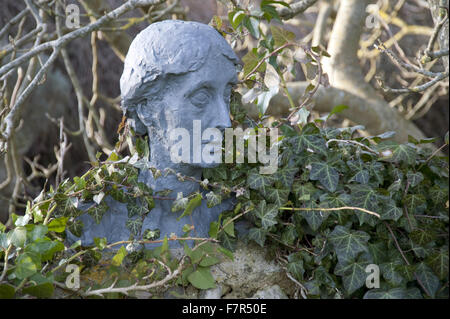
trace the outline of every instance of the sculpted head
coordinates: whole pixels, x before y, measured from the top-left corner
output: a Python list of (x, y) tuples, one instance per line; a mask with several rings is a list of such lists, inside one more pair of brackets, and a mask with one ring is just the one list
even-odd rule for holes
[[(193, 134), (193, 120), (200, 120), (202, 133), (207, 127), (222, 130), (231, 126), (229, 114), (229, 102), (232, 86), (237, 82), (236, 67), (239, 61), (226, 40), (213, 28), (202, 23), (167, 20), (152, 24), (136, 36), (131, 45), (125, 60), (124, 70), (120, 82), (123, 110), (133, 130), (139, 135), (149, 134), (150, 148), (169, 156), (169, 134), (173, 129), (182, 128)], [(209, 164), (200, 163), (192, 166), (205, 167)], [(163, 158), (162, 154), (153, 154), (159, 158)]]

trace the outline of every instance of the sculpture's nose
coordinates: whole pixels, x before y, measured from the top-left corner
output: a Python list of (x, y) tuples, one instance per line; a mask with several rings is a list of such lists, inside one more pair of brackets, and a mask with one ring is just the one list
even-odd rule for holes
[(228, 104), (226, 103), (222, 100), (223, 101), (218, 101), (218, 107), (216, 112), (213, 112), (216, 114), (211, 114), (213, 118), (214, 127), (220, 129), (222, 132), (227, 128), (231, 127), (231, 121), (228, 108)]

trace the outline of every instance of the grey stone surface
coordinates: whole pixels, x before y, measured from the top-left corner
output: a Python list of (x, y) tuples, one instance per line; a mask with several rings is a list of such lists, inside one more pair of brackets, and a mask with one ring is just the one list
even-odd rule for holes
[(217, 285), (217, 287), (215, 288), (205, 290), (201, 291), (199, 295), (199, 299), (221, 299), (223, 292), (222, 285)]
[(286, 295), (278, 285), (274, 285), (267, 288), (257, 291), (252, 297), (252, 299), (289, 299)]
[[(236, 69), (238, 59), (224, 38), (213, 28), (205, 24), (172, 20), (152, 24), (137, 35), (131, 45), (125, 60), (124, 69), (120, 82), (123, 110), (135, 132), (140, 135), (148, 134), (150, 153), (149, 159), (150, 165), (161, 170), (170, 168), (184, 175), (200, 179), (204, 167), (215, 167), (217, 163), (208, 163), (203, 160), (195, 164), (195, 150), (191, 148), (189, 159), (175, 164), (170, 157), (170, 148), (173, 143), (168, 136), (174, 128), (183, 128), (192, 133), (194, 129), (192, 120), (201, 120), (201, 133), (206, 128), (217, 128), (223, 133), (224, 129), (231, 126), (229, 114), (229, 101), (232, 85), (237, 82)], [(155, 208), (145, 217), (143, 229), (160, 229), (162, 237), (174, 233), (179, 236), (183, 235), (182, 228), (185, 223), (195, 225), (194, 236), (207, 237), (210, 223), (215, 220), (222, 211), (233, 207), (232, 198), (213, 208), (207, 208), (205, 201), (191, 215), (176, 221), (180, 213), (171, 213), (172, 200), (155, 200)], [(109, 209), (100, 224), (96, 224), (90, 216), (86, 214), (80, 217), (84, 224), (84, 231), (81, 238), (83, 245), (92, 245), (94, 237), (106, 237), (109, 242), (127, 240), (130, 234), (124, 223), (128, 219), (126, 205), (106, 197)], [(175, 197), (180, 191), (185, 196), (200, 190), (198, 183), (189, 181), (180, 182), (174, 175), (154, 179), (151, 172), (147, 170), (140, 170), (139, 180), (144, 182), (156, 191), (168, 189), (173, 190), (169, 197)], [(180, 247), (180, 243), (174, 241), (170, 243), (172, 248)], [(216, 139), (202, 140), (201, 149), (206, 144)], [(72, 234), (68, 233), (69, 241), (78, 240)]]
[(273, 260), (265, 260), (266, 251), (262, 248), (252, 243), (246, 244), (238, 240), (238, 245), (234, 253), (234, 261), (226, 260), (221, 263), (211, 267), (211, 272), (216, 281), (217, 285), (221, 285), (223, 290), (222, 294), (223, 298), (250, 298), (258, 291), (263, 290), (276, 284), (280, 286), (287, 295), (293, 292), (293, 284), (285, 274), (285, 270)]

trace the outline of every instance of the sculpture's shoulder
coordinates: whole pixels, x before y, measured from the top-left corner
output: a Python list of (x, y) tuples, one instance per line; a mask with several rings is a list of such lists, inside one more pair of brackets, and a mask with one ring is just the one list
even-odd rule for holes
[(193, 225), (196, 237), (208, 237), (209, 229), (212, 222), (216, 221), (222, 212), (233, 209), (236, 201), (234, 197), (224, 199), (219, 205), (209, 208), (206, 206), (206, 201), (202, 201), (201, 205), (194, 210), (191, 215), (180, 218), (180, 215), (184, 212), (171, 212), (171, 202), (160, 200), (155, 200), (155, 204), (153, 208), (143, 216), (135, 215), (130, 210), (127, 204), (120, 202), (109, 196), (105, 196), (104, 200), (108, 208), (98, 224), (94, 219), (87, 211), (88, 207), (93, 206), (86, 202), (82, 206), (85, 212), (77, 219), (83, 223), (83, 230), (81, 236), (77, 237), (69, 231), (66, 231), (69, 244), (81, 239), (82, 246), (89, 246), (94, 245), (94, 238), (106, 238), (108, 243), (112, 243), (120, 241), (125, 241), (130, 239), (131, 233), (127, 223), (131, 220), (142, 219), (141, 233), (148, 229), (151, 230), (159, 230), (162, 238), (174, 234), (180, 237), (184, 235), (183, 226), (187, 224)]

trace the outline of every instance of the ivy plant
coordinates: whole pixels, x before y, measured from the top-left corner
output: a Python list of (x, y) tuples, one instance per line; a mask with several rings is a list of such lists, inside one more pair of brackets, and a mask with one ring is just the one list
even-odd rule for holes
[[(22, 215), (13, 215), (13, 226), (8, 228), (0, 223), (0, 298), (73, 296), (96, 297), (134, 297), (140, 292), (155, 294), (164, 284), (191, 285), (198, 289), (212, 289), (216, 285), (209, 269), (226, 258), (232, 259), (237, 240), (251, 241), (265, 248), (273, 258), (280, 260), (302, 296), (308, 298), (448, 298), (448, 249), (449, 243), (448, 158), (439, 153), (448, 142), (435, 152), (427, 146), (436, 140), (417, 140), (412, 136), (407, 143), (399, 144), (391, 140), (393, 132), (372, 136), (361, 136), (357, 133), (363, 127), (333, 128), (328, 126), (327, 119), (345, 109), (346, 105), (337, 105), (331, 113), (317, 119), (310, 118), (311, 99), (320, 85), (327, 86), (327, 76), (322, 72), (320, 58), (329, 56), (325, 50), (295, 41), (295, 35), (281, 27), (273, 25), (264, 33), (259, 25), (273, 20), (281, 22), (274, 6), (289, 6), (286, 2), (263, 0), (256, 11), (235, 7), (228, 13), (228, 23), (215, 16), (211, 23), (223, 35), (231, 35), (232, 42), (251, 35), (258, 44), (244, 56), (240, 85), (247, 92), (243, 95), (233, 92), (230, 108), (233, 125), (249, 128), (256, 134), (270, 127), (279, 129), (278, 169), (272, 174), (261, 174), (259, 163), (231, 163), (204, 170), (202, 180), (197, 180), (170, 170), (159, 171), (148, 164), (148, 141), (134, 136), (127, 126), (121, 126), (122, 131), (117, 147), (126, 139), (132, 150), (131, 155), (123, 157), (114, 152), (101, 162), (102, 153), (84, 175), (63, 181), (60, 185), (42, 191), (40, 195), (28, 204)], [(143, 220), (159, 200), (173, 200), (172, 211), (182, 216), (193, 214), (195, 209), (203, 201), (212, 208), (231, 196), (237, 199), (236, 207), (223, 213), (210, 225), (209, 238), (195, 238), (190, 235), (193, 225), (183, 225), (184, 236), (161, 236), (159, 229), (143, 229)], [(93, 247), (82, 247), (79, 241), (68, 247), (65, 241), (66, 229), (78, 236), (83, 232), (83, 224), (77, 217), (88, 213), (98, 223), (108, 211), (107, 196), (126, 204), (129, 214), (126, 226), (132, 234), (128, 241), (108, 244), (105, 238), (96, 238)], [(188, 179), (199, 183), (207, 192), (167, 198), (167, 193), (154, 191), (145, 184), (138, 181), (139, 170), (150, 170), (155, 178), (162, 178), (168, 174), (175, 174), (180, 181)], [(297, 106), (290, 96), (283, 75), (287, 71), (294, 72), (296, 63), (300, 64), (311, 84)], [(273, 97), (282, 91), (291, 104), (289, 117), (267, 124), (265, 115)], [(169, 252), (169, 241), (193, 241), (195, 246), (184, 245), (184, 256), (175, 259)], [(79, 287), (68, 287), (72, 277), (67, 265), (78, 265), (82, 281)], [(251, 228), (243, 236), (235, 231), (235, 223), (245, 219), (251, 223)], [(259, 119), (248, 118), (242, 103), (253, 103), (259, 114)], [(156, 249), (144, 249), (146, 243), (160, 244)], [(369, 275), (379, 277), (368, 284)]]

